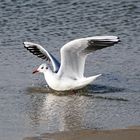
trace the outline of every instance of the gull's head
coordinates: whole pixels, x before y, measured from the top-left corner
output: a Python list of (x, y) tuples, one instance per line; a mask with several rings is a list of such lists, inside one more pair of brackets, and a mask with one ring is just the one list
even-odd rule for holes
[(45, 63), (43, 64), (42, 64), (36, 69), (32, 72), (34, 74), (40, 72), (38, 73), (43, 73), (47, 71), (49, 69), (47, 65)]

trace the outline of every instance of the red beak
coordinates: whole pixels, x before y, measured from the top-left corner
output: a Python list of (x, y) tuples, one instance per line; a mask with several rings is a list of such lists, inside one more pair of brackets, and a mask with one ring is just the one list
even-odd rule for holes
[(38, 72), (40, 71), (37, 70), (35, 70), (31, 73), (34, 74)]

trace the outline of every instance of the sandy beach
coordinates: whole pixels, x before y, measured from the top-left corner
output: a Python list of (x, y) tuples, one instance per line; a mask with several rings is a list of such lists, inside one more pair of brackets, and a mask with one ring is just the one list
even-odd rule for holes
[(35, 137), (29, 137), (22, 139), (25, 140), (94, 140), (92, 139), (97, 140), (140, 140), (140, 127), (128, 127), (130, 128), (122, 129), (106, 130), (80, 130), (74, 131), (62, 132), (50, 133), (46, 133), (39, 135), (41, 136)]

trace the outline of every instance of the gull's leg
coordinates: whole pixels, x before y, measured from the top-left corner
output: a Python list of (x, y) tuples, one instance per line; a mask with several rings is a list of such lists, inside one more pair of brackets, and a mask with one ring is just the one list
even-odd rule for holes
[(74, 95), (75, 94), (79, 92), (76, 90), (70, 90), (70, 95)]

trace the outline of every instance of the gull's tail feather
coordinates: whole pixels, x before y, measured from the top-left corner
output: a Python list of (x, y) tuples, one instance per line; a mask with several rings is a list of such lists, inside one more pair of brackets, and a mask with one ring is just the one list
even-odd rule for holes
[(98, 74), (98, 75), (87, 77), (84, 82), (87, 84), (89, 84), (95, 80), (97, 78), (103, 74)]
[(79, 89), (86, 86), (91, 83), (97, 78), (103, 74), (99, 74), (94, 76), (93, 76), (81, 79), (82, 80), (77, 81), (77, 84), (75, 89)]

